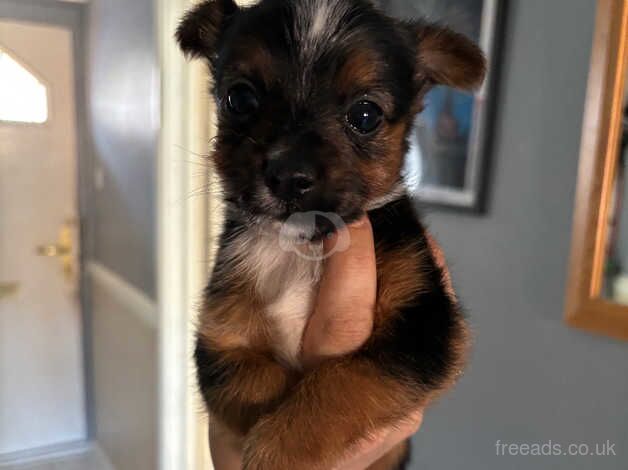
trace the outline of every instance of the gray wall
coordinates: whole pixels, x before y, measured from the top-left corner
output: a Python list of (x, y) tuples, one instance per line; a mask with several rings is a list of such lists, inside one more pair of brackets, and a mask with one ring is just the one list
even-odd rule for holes
[(153, 470), (157, 468), (158, 364), (157, 329), (142, 319), (156, 318), (155, 297), (156, 170), (159, 121), (159, 90), (154, 1), (150, 0), (91, 0), (89, 7), (88, 76), (87, 100), (92, 151), (93, 188), (89, 213), (90, 243), (85, 252), (89, 261), (98, 263), (108, 269), (91, 270), (89, 322), (90, 373), (95, 437), (117, 470)]
[[(626, 469), (628, 464), (628, 345), (569, 329), (562, 320), (582, 117), (595, 11), (595, 0), (511, 0), (508, 9), (496, 127), (492, 192), (487, 216), (482, 217), (436, 212), (427, 215), (432, 229), (446, 251), (457, 289), (470, 314), (477, 339), (471, 365), (455, 391), (427, 413), (423, 428), (415, 438), (413, 469), (429, 470), (544, 469)], [(616, 443), (617, 457), (497, 457), (495, 441), (510, 443), (596, 443), (608, 440)]]
[(157, 362), (158, 350), (156, 329), (149, 326), (135, 312), (136, 306), (119, 296), (119, 292), (96, 277), (91, 284), (93, 307), (92, 311), (94, 399), (93, 398), (96, 438), (98, 443), (117, 470), (156, 470), (158, 466), (157, 458), (158, 424), (158, 371)]
[(96, 259), (137, 287), (155, 297), (155, 265), (156, 201), (155, 186), (157, 143), (159, 123), (159, 92), (154, 2), (150, 0), (92, 0), (89, 8), (88, 97), (95, 172), (102, 171), (104, 185), (94, 193), (92, 249)]

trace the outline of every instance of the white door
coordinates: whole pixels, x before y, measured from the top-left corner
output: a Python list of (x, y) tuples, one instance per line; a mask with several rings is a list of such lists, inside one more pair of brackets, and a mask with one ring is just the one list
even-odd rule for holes
[(78, 250), (77, 155), (72, 32), (59, 27), (0, 20), (0, 456), (86, 439), (82, 333), (77, 256)]

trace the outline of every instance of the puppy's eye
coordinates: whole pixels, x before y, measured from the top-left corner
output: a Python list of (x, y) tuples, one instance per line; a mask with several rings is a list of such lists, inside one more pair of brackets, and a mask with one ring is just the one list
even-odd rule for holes
[(383, 119), (383, 111), (378, 105), (370, 101), (363, 100), (354, 104), (349, 110), (346, 117), (347, 121), (354, 130), (362, 134), (367, 134), (372, 132), (378, 128)]
[(259, 102), (254, 90), (248, 84), (242, 83), (238, 83), (228, 90), (227, 103), (228, 109), (233, 113), (239, 116), (245, 116), (254, 113), (259, 107)]

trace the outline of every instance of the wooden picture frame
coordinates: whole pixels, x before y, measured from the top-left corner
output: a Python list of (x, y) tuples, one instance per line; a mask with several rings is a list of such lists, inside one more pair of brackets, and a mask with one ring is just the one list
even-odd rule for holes
[(628, 57), (628, 0), (598, 0), (598, 5), (590, 71), (584, 115), (582, 139), (574, 217), (571, 255), (569, 267), (565, 317), (568, 324), (580, 329), (621, 339), (628, 340), (628, 306), (614, 303), (602, 297), (606, 244), (608, 233), (608, 216), (619, 155), (620, 137)]

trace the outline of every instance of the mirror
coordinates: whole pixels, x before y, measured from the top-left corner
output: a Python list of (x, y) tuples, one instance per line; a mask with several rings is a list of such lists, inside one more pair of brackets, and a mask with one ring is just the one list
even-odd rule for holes
[(627, 85), (625, 89), (621, 127), (619, 134), (619, 147), (616, 159), (614, 180), (609, 204), (610, 204), (607, 221), (607, 231), (605, 256), (604, 277), (602, 292), (603, 297), (609, 301), (628, 306), (628, 183), (626, 179), (626, 166), (628, 155), (628, 80), (626, 80)]
[(574, 327), (622, 339), (628, 339), (628, 183), (626, 169), (628, 152), (628, 2), (621, 0), (599, 0), (584, 116), (578, 181), (576, 195), (571, 255), (566, 298), (566, 321)]

